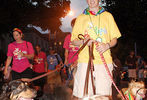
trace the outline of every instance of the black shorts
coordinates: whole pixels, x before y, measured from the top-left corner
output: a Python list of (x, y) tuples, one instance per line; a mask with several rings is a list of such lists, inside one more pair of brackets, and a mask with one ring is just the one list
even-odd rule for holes
[(12, 70), (11, 72), (12, 78), (12, 80), (15, 80), (23, 78), (32, 78), (33, 70), (29, 68), (27, 68), (27, 69), (20, 73)]

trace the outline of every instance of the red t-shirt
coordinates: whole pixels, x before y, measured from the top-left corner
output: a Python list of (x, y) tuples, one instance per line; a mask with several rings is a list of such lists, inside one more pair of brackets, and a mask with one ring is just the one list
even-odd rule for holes
[(27, 58), (26, 57), (22, 57), (22, 56), (18, 54), (21, 52), (23, 52), (25, 54), (34, 54), (34, 50), (32, 44), (29, 42), (23, 41), (22, 43), (18, 43), (14, 42), (9, 44), (8, 47), (7, 57), (8, 56), (9, 56), (13, 57), (12, 70), (16, 71), (17, 72), (22, 72), (28, 68), (29, 66), (30, 68), (30, 64)]
[(78, 54), (73, 57), (73, 59), (69, 59), (78, 51), (79, 47), (72, 45), (71, 40), (71, 34), (70, 34), (66, 36), (64, 42), (63, 48), (67, 49), (69, 51), (68, 54), (68, 59), (69, 63), (74, 63), (78, 58)]
[(46, 72), (45, 71), (45, 63), (44, 63), (46, 59), (47, 58), (45, 53), (44, 52), (40, 52), (39, 54), (34, 56), (34, 61), (33, 70), (38, 73)]

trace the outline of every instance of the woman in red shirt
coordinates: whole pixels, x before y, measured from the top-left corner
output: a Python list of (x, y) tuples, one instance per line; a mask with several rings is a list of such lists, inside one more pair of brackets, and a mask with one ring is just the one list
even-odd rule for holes
[[(47, 73), (47, 58), (45, 52), (42, 52), (40, 47), (41, 46), (37, 45), (35, 47), (35, 54), (34, 58), (33, 71), (35, 72), (33, 76), (36, 77), (45, 73), (46, 71)], [(46, 78), (41, 78), (41, 79), (34, 81), (34, 85), (39, 86), (40, 86), (42, 89), (46, 81)]]
[[(13, 31), (13, 36), (15, 41), (11, 43), (8, 45), (7, 58), (5, 67), (4, 71), (4, 75), (7, 76), (8, 74), (8, 70), (7, 72), (8, 67), (12, 61), (12, 71), (11, 70), (12, 76), (12, 80), (14, 80), (24, 78), (32, 78), (32, 70), (30, 68), (30, 64), (28, 59), (33, 59), (34, 55), (34, 51), (33, 47), (31, 43), (23, 40), (23, 34), (21, 30), (17, 28), (14, 28)], [(13, 59), (13, 63), (12, 60), (12, 58)]]

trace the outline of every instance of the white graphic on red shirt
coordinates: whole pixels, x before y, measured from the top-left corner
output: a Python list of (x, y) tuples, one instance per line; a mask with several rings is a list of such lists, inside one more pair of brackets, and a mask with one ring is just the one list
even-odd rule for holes
[(74, 51), (78, 51), (77, 47), (78, 49), (78, 46), (74, 46), (71, 42), (69, 46), (70, 48), (70, 50), (74, 52)]
[(25, 54), (28, 53), (26, 51), (22, 51), (18, 48), (15, 48), (14, 52), (13, 53), (15, 57), (16, 55), (16, 58), (14, 58), (20, 60), (25, 58), (26, 57), (22, 57), (20, 54), (21, 52)]
[(35, 60), (36, 63), (39, 64), (42, 62), (43, 62), (43, 58), (36, 57)]

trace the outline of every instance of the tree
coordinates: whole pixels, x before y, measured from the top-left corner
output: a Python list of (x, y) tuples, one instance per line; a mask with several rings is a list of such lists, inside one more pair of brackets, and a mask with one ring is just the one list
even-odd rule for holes
[(70, 1), (68, 0), (1, 0), (0, 3), (0, 9), (1, 13), (0, 20), (0, 26), (1, 26), (3, 30), (0, 30), (2, 32), (7, 30), (8, 31), (12, 30), (15, 27), (27, 27), (28, 24), (30, 24), (41, 27), (43, 30), (50, 29), (51, 31), (58, 30), (59, 30), (59, 26), (61, 25), (60, 18), (65, 16), (70, 9)]

